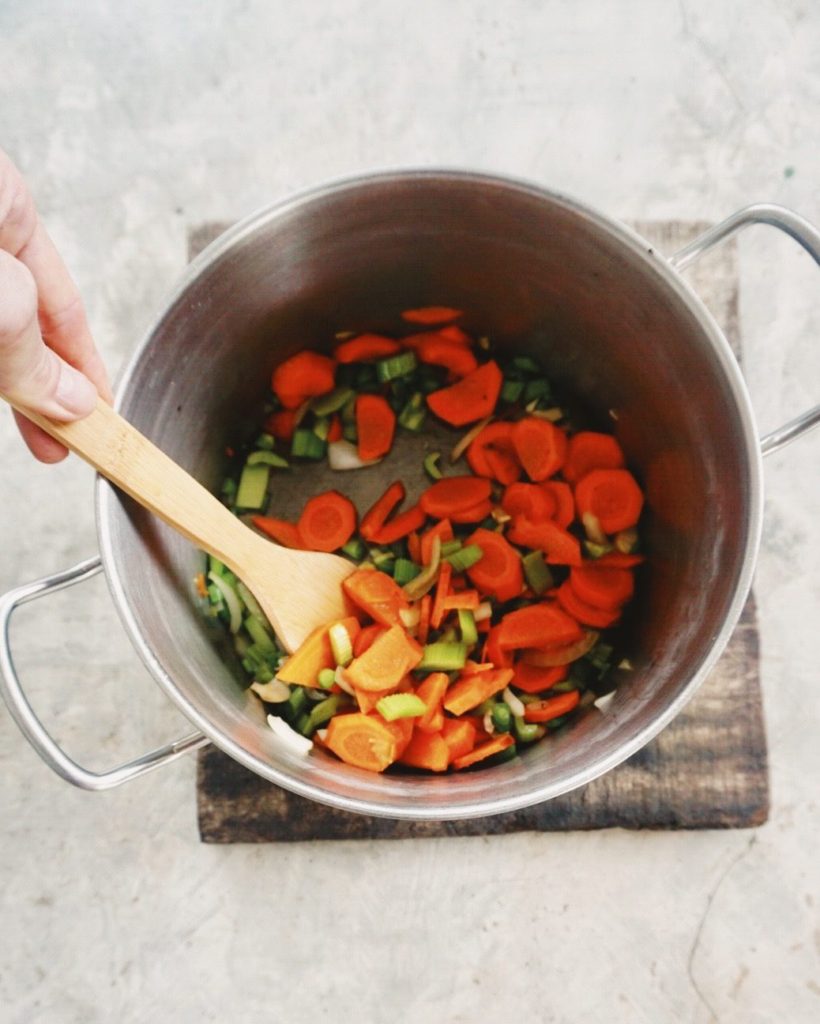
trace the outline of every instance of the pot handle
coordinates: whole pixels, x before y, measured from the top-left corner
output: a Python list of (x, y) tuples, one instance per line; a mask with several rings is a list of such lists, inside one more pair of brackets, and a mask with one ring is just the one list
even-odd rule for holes
[(9, 632), (10, 620), (17, 607), (30, 601), (92, 578), (101, 570), (101, 559), (97, 556), (64, 571), (18, 587), (0, 597), (0, 690), (11, 714), (21, 731), (46, 764), (65, 780), (83, 789), (94, 791), (110, 789), (171, 762), (184, 754), (208, 744), (208, 739), (201, 732), (195, 732), (108, 771), (97, 773), (84, 768), (68, 757), (46, 730), (31, 707), (24, 693), (13, 662)]
[[(766, 224), (780, 229), (794, 239), (820, 264), (820, 232), (809, 222), (789, 209), (778, 205), (761, 203), (745, 207), (704, 233), (669, 258), (670, 266), (679, 271), (685, 269), (707, 251), (747, 226), (755, 224)], [(820, 404), (761, 438), (761, 451), (764, 456), (773, 453), (820, 424)]]

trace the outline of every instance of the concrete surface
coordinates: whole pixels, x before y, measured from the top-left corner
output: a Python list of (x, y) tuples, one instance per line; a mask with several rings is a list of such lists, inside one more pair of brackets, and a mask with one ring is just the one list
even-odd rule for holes
[[(764, 828), (747, 833), (518, 835), (504, 839), (206, 849), (196, 839), (192, 759), (107, 795), (77, 793), (47, 772), (4, 713), (0, 715), (0, 1017), (8, 1024), (172, 1021), (407, 1022), (808, 1022), (820, 1019), (818, 664), (820, 660), (820, 433), (766, 461), (766, 525), (757, 578), (772, 775), (773, 816)], [(781, 201), (820, 223), (818, 140), (820, 117), (820, 8), (804, 0), (765, 3), (635, 0), (618, 3), (480, 2), (156, 2), (6, 0), (0, 7), (0, 143), (18, 160), (84, 293), (98, 340), (114, 371), (135, 344), (184, 262), (186, 224), (234, 218), (294, 188), (372, 166), (446, 163), (510, 172), (558, 187), (620, 217), (720, 218), (752, 200)], [(31, 698), (68, 751), (98, 767), (132, 756), (187, 729), (135, 660), (99, 580), (20, 613), (14, 636)], [(741, 242), (744, 344), (749, 386), (763, 432), (820, 399), (818, 268), (788, 240), (760, 227)], [(0, 419), (1, 589), (72, 564), (95, 550), (90, 473), (73, 460), (53, 470), (32, 463), (5, 416)]]

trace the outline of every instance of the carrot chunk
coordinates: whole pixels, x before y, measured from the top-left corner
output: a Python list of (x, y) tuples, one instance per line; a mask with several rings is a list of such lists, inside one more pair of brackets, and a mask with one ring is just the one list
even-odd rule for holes
[(476, 475), (493, 479), (504, 485), (512, 484), (520, 478), (521, 468), (512, 440), (513, 424), (505, 421), (498, 421), (487, 424), (467, 448), (466, 457), (471, 469)]
[(304, 550), (307, 546), (301, 538), (297, 525), (291, 522), (273, 517), (265, 516), (252, 516), (251, 521), (256, 528), (265, 533), (279, 544), (293, 549)]
[(364, 539), (370, 541), (387, 520), (393, 511), (399, 506), (406, 496), (404, 484), (400, 481), (393, 481), (362, 518), (359, 531)]
[(549, 721), (567, 714), (577, 706), (580, 700), (580, 691), (572, 690), (567, 692), (526, 705), (524, 715), (525, 721), (536, 723)]
[(633, 526), (638, 522), (643, 504), (643, 494), (631, 473), (623, 469), (597, 469), (589, 472), (577, 483), (575, 490), (575, 498), (579, 517), (590, 513), (597, 518), (603, 531), (608, 534), (613, 534)]
[(402, 764), (436, 772), (443, 772), (447, 770), (450, 758), (450, 750), (447, 744), (438, 732), (428, 733), (416, 729), (407, 747), (399, 759)]
[(449, 759), (450, 763), (468, 753), (472, 750), (476, 742), (477, 730), (475, 725), (469, 718), (462, 718), (456, 719), (446, 718), (441, 731), (442, 737), (447, 745), (449, 753)]
[(362, 394), (357, 397), (355, 405), (355, 413), (358, 436), (358, 455), (364, 461), (371, 461), (382, 457), (390, 451), (395, 430), (396, 416), (386, 399), (380, 395)]
[(441, 543), (452, 540), (454, 536), (451, 524), (447, 518), (443, 518), (434, 526), (421, 535), (420, 544), (421, 563), (428, 566), (432, 557), (432, 548), (435, 537), (438, 537)]
[(449, 676), (443, 672), (432, 672), (419, 685), (416, 690), (417, 694), (427, 707), (425, 714), (416, 720), (415, 728), (424, 732), (438, 732), (442, 728), (443, 722), (442, 701), (449, 685)]
[(556, 507), (556, 499), (539, 485), (529, 483), (513, 483), (505, 488), (501, 503), (502, 509), (511, 516), (522, 516), (532, 522), (536, 522), (553, 517)]
[(372, 644), (379, 635), (385, 631), (386, 627), (377, 623), (362, 627), (353, 643), (353, 656), (357, 657), (364, 653)]
[(570, 580), (566, 580), (558, 589), (557, 596), (557, 601), (568, 614), (584, 625), (594, 627), (598, 629), (607, 628), (615, 624), (620, 616), (619, 610), (606, 610), (595, 607), (584, 602), (578, 597), (573, 588)]
[(509, 600), (519, 595), (523, 588), (523, 574), (520, 556), (501, 534), (479, 527), (467, 540), (467, 545), (478, 545), (482, 550), (482, 558), (466, 570), (472, 584), (482, 593), (492, 597), (501, 602)]
[(365, 653), (352, 661), (345, 670), (346, 676), (355, 687), (364, 690), (385, 690), (397, 686), (404, 676), (418, 664), (422, 657), (422, 649), (406, 632), (402, 626), (393, 626), (376, 638)]
[(581, 639), (582, 632), (577, 622), (553, 602), (545, 601), (523, 607), (506, 614), (500, 624), (499, 644), (505, 649), (514, 649), (534, 647), (562, 646)]
[[(335, 662), (330, 641), (329, 631), (332, 623), (313, 630), (294, 653), (288, 657), (284, 663), (277, 671), (277, 677), (285, 682), (311, 687), (316, 687), (318, 674), (322, 669), (335, 667)], [(353, 642), (359, 633), (360, 627), (358, 620), (352, 616), (340, 620), (340, 624), (344, 627)]]
[(272, 375), (272, 389), (279, 399), (285, 409), (296, 409), (306, 398), (318, 396), (333, 390), (335, 383), (335, 360), (311, 350), (305, 350), (295, 354), (277, 366)]
[(634, 588), (634, 578), (631, 570), (604, 566), (594, 563), (572, 568), (570, 572), (571, 586), (578, 598), (590, 605), (607, 610), (616, 610), (633, 596)]
[(622, 468), (625, 464), (623, 452), (615, 438), (607, 434), (589, 431), (582, 431), (572, 436), (568, 442), (566, 458), (563, 468), (563, 476), (571, 483), (576, 483), (593, 469), (613, 469)]
[(479, 367), (451, 386), (430, 393), (427, 397), (427, 403), (433, 413), (446, 422), (454, 426), (462, 426), (481, 419), (492, 414), (499, 396), (503, 380), (501, 372), (497, 364), (492, 360)]
[(306, 502), (298, 523), (298, 533), (305, 546), (313, 550), (323, 552), (333, 552), (348, 542), (356, 529), (356, 508), (350, 500), (335, 490), (330, 490), (315, 496)]
[(419, 361), (427, 364), (440, 366), (445, 368), (455, 377), (462, 378), (477, 368), (477, 361), (469, 347), (457, 341), (453, 341), (442, 338), (440, 334), (431, 333), (420, 342), (415, 349)]
[(529, 478), (533, 481), (544, 481), (560, 470), (564, 463), (567, 451), (567, 437), (564, 431), (549, 421), (534, 417), (526, 417), (515, 424), (512, 437), (517, 456)]
[(487, 671), (468, 676), (462, 676), (448, 689), (443, 702), (444, 708), (452, 714), (457, 716), (466, 713), (505, 688), (511, 681), (514, 673), (513, 668)]
[(554, 502), (554, 510), (549, 517), (560, 527), (566, 530), (572, 523), (575, 518), (575, 504), (572, 490), (568, 484), (562, 481), (551, 480), (542, 482), (538, 485), (548, 498)]
[(377, 334), (365, 333), (340, 343), (334, 350), (334, 356), (338, 363), (345, 364), (379, 359), (388, 357), (402, 350), (399, 341)]
[(489, 498), (491, 491), (491, 486), (488, 480), (472, 476), (445, 477), (435, 482), (422, 493), (419, 503), (426, 514), (434, 518), (443, 519), (473, 507)]
[(400, 315), (406, 322), (427, 325), (434, 325), (454, 320), (463, 315), (463, 311), (445, 306), (427, 306), (418, 308), (405, 310)]
[(355, 712), (333, 716), (328, 726), (326, 745), (342, 760), (351, 765), (372, 771), (382, 772), (399, 758), (405, 728), (394, 728), (399, 723), (388, 723), (375, 713), (365, 714)]
[(409, 603), (400, 586), (389, 575), (374, 569), (359, 569), (343, 580), (342, 587), (345, 594), (354, 604), (378, 623), (388, 626), (401, 625), (400, 610), (409, 608)]
[(470, 752), (453, 760), (451, 765), (457, 770), (462, 769), (496, 754), (514, 745), (514, 739), (510, 733), (503, 733), (477, 746)]
[(288, 410), (281, 410), (271, 414), (266, 420), (264, 424), (264, 428), (265, 432), (272, 434), (275, 438), (288, 441), (292, 438), (295, 427), (295, 421), (296, 415), (294, 411)]
[(420, 505), (416, 505), (394, 517), (380, 528), (372, 537), (374, 543), (382, 545), (389, 545), (403, 538), (412, 532), (417, 530), (424, 524), (426, 517)]
[(580, 565), (582, 560), (580, 543), (576, 537), (549, 520), (538, 523), (533, 523), (523, 517), (519, 516), (514, 518), (512, 525), (507, 534), (510, 541), (525, 547), (543, 550), (548, 564), (571, 565)]
[(568, 669), (566, 665), (542, 668), (519, 660), (515, 665), (514, 670), (513, 685), (524, 692), (529, 693), (538, 693), (550, 688), (567, 677)]

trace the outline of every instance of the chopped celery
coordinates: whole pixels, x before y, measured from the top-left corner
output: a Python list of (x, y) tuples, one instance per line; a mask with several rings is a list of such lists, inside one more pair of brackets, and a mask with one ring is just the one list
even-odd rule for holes
[(524, 389), (524, 383), (520, 381), (510, 380), (505, 380), (500, 393), (501, 402), (514, 403), (518, 401), (521, 396)]
[(441, 544), (440, 552), (441, 556), (445, 558), (462, 549), (462, 542), (456, 538), (453, 539), (446, 541)]
[(458, 573), (463, 572), (480, 561), (484, 553), (481, 547), (475, 544), (471, 544), (466, 547), (460, 549), (445, 557), (445, 560), (452, 566), (453, 572)]
[(534, 400), (542, 401), (548, 399), (551, 394), (551, 388), (549, 382), (543, 378), (537, 378), (529, 381), (526, 385), (524, 393), (524, 403), (526, 404)]
[(250, 591), (243, 582), (237, 580), (236, 589), (239, 597), (249, 612), (259, 618), (265, 626), (269, 629), (266, 617), (260, 606)]
[(268, 482), (271, 468), (267, 465), (250, 465), (246, 464), (241, 473), (235, 504), (242, 509), (261, 510), (266, 503)]
[(331, 422), (329, 417), (318, 417), (315, 421), (313, 427), (313, 434), (321, 440), (326, 442), (328, 437)]
[(536, 723), (529, 723), (519, 716), (513, 716), (514, 732), (517, 740), (526, 743), (532, 742), (543, 737), (545, 733), (544, 727)]
[(441, 452), (433, 452), (424, 457), (423, 463), (423, 467), (429, 478), (433, 480), (437, 480), (443, 477), (438, 465), (441, 456)]
[(359, 537), (355, 537), (342, 546), (340, 551), (357, 562), (359, 562), (364, 558), (366, 551), (364, 543)]
[(283, 457), (271, 451), (264, 449), (260, 449), (250, 453), (245, 464), (249, 466), (262, 465), (279, 468), (288, 468), (289, 464)]
[(302, 687), (297, 685), (291, 688), (291, 694), (287, 701), (283, 703), (283, 710), (289, 722), (293, 722), (297, 721), (304, 711), (307, 705), (308, 699)]
[(231, 633), (237, 633), (242, 623), (242, 604), (233, 587), (226, 578), (211, 570), (208, 574), (208, 578), (219, 590), (227, 608), (230, 616), (229, 626)]
[(376, 704), (376, 709), (386, 721), (393, 721), (400, 718), (420, 717), (427, 712), (427, 706), (418, 695), (411, 693), (394, 693), (381, 698)]
[(393, 569), (393, 576), (396, 582), (399, 586), (403, 586), (418, 576), (421, 571), (421, 567), (411, 560), (400, 557), (396, 559)]
[(478, 634), (474, 617), (472, 611), (465, 609), (458, 609), (459, 630), (462, 642), (470, 646), (476, 644), (478, 640)]
[(415, 432), (419, 432), (424, 424), (426, 413), (426, 409), (424, 395), (420, 392), (415, 392), (406, 403), (399, 414), (398, 421), (401, 426), (410, 431)]
[(223, 562), (210, 554), (208, 557), (208, 570), (222, 576), (227, 570)]
[(392, 551), (382, 548), (371, 548), (369, 552), (370, 559), (377, 568), (388, 573), (392, 573), (395, 561), (395, 557)]
[(524, 573), (527, 583), (538, 596), (555, 585), (552, 574), (545, 561), (543, 554), (540, 549), (529, 553), (523, 557), (522, 562)]
[(379, 361), (375, 365), (376, 375), (379, 382), (385, 383), (397, 378), (409, 375), (416, 369), (417, 363), (415, 354), (411, 351), (406, 351)]
[(337, 666), (345, 666), (349, 664), (353, 657), (353, 652), (351, 639), (346, 627), (341, 623), (335, 623), (330, 628), (328, 632), (331, 648)]
[(437, 642), (424, 646), (423, 651), (423, 657), (417, 668), (423, 671), (453, 671), (463, 668), (467, 659), (467, 645), (459, 642)]
[(590, 558), (597, 559), (602, 557), (613, 550), (612, 546), (607, 543), (601, 544), (591, 540), (584, 540), (583, 545)]
[(326, 417), (338, 411), (350, 401), (355, 395), (353, 389), (349, 387), (338, 387), (329, 393), (313, 399), (311, 406), (312, 411), (319, 417)]
[(330, 668), (323, 668), (318, 674), (317, 680), (319, 687), (326, 690), (331, 688), (334, 684), (335, 680), (335, 670)]
[(326, 449), (326, 442), (315, 434), (312, 430), (304, 428), (297, 428), (294, 432), (291, 447), (291, 456), (317, 460), (324, 458)]
[(438, 638), (438, 642), (448, 644), (458, 642), (458, 634), (455, 627), (449, 627), (441, 633)]
[(512, 359), (511, 364), (514, 368), (527, 374), (539, 374), (543, 372), (543, 368), (536, 360), (529, 356), (524, 355), (522, 356), (517, 356)]
[(272, 451), (275, 445), (275, 438), (270, 433), (262, 433), (257, 438), (254, 443), (256, 449)]
[(330, 720), (337, 711), (341, 701), (341, 696), (334, 694), (316, 703), (313, 707), (310, 712), (304, 727), (300, 729), (303, 735), (310, 737), (315, 730)]
[(492, 722), (494, 727), (497, 732), (511, 732), (513, 717), (507, 705), (503, 703), (494, 703), (490, 713)]
[(249, 615), (244, 620), (243, 624), (254, 643), (273, 652), (277, 651), (275, 644), (263, 621), (254, 615)]
[(223, 483), (220, 492), (223, 498), (230, 502), (235, 498), (237, 490), (237, 481), (232, 477), (227, 477)]

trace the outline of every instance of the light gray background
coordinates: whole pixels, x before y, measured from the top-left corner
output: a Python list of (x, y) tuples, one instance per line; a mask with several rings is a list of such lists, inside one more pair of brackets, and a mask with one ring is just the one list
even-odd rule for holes
[[(199, 846), (195, 825), (193, 758), (108, 795), (80, 794), (52, 776), (0, 713), (0, 1014), (4, 1022), (284, 1021), (385, 1022), (561, 1021), (808, 1022), (820, 1019), (818, 666), (820, 662), (820, 437), (819, 433), (766, 461), (766, 527), (757, 575), (773, 797), (771, 822), (755, 832), (687, 834), (590, 833), (465, 840), (221, 848)], [(185, 262), (186, 227), (207, 219), (234, 219), (296, 188), (368, 167), (442, 163), (509, 172), (562, 189), (620, 218), (720, 218), (752, 200), (777, 200), (820, 222), (820, 8), (806, 0), (508, 2), (153, 2), (6, 0), (0, 5), (0, 140), (26, 173), (44, 216), (81, 286), (99, 344), (114, 372), (135, 345)], [(32, 700), (69, 751), (101, 768), (187, 730), (138, 663), (123, 636), (101, 580), (20, 613), (14, 634)], [(759, 227), (740, 246), (744, 359), (762, 432), (820, 399), (818, 269), (786, 239)], [(33, 464), (4, 414), (0, 421), (0, 591), (95, 552), (91, 473), (73, 459), (55, 469)]]

